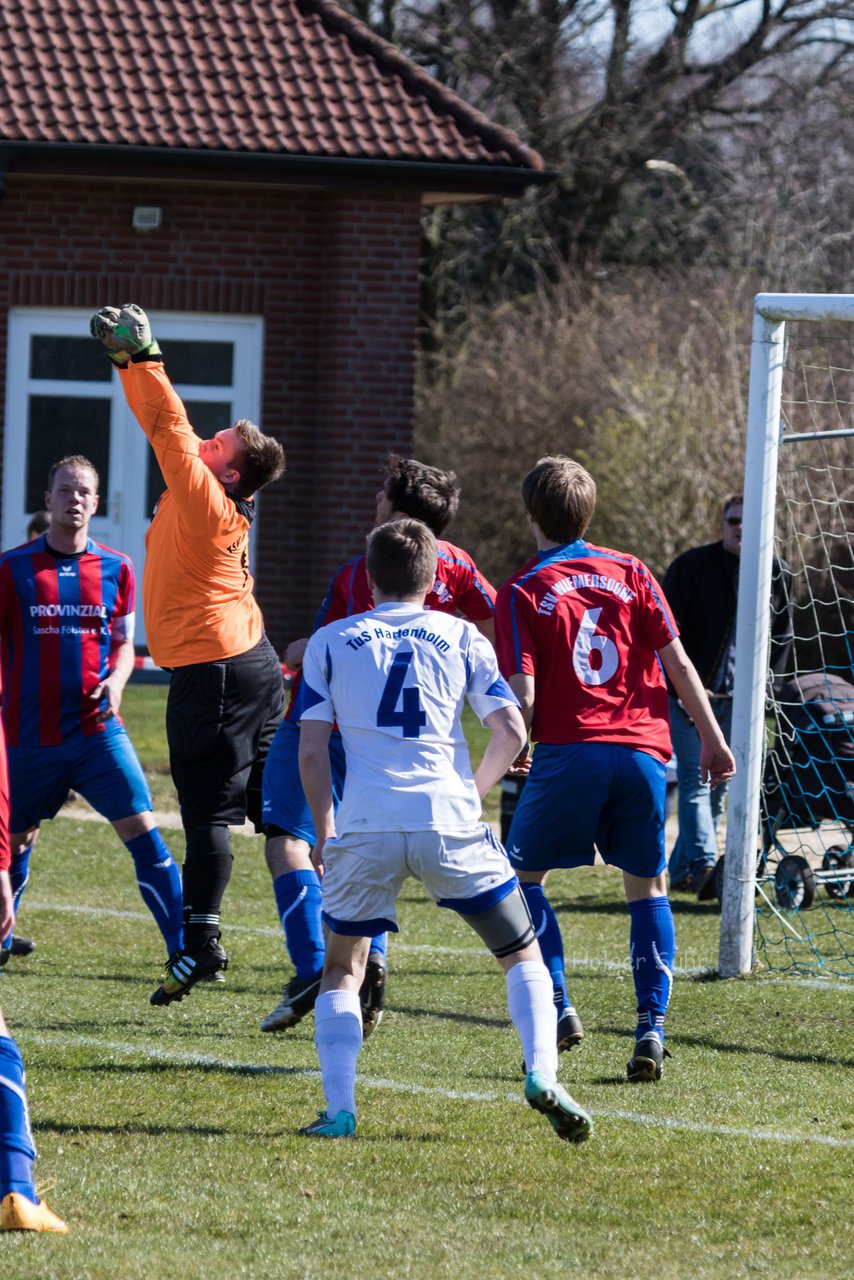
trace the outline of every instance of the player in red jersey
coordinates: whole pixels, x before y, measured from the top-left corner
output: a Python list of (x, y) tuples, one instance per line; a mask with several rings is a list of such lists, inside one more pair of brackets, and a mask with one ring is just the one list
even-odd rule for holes
[[(21, 1230), (65, 1233), (68, 1227), (38, 1198), (33, 1179), (33, 1166), (36, 1155), (28, 1110), (24, 1065), (18, 1046), (12, 1037), (0, 1010), (0, 1231)], [(10, 877), (11, 849), (9, 838), (9, 794), (5, 742), (2, 724), (0, 720), (0, 937), (11, 933), (15, 919), (14, 896)]]
[[(272, 744), (264, 772), (263, 801), (267, 860), (288, 952), (297, 972), (284, 989), (282, 1001), (261, 1023), (262, 1031), (280, 1031), (295, 1025), (313, 1008), (322, 975), (325, 947), (321, 913), (321, 882), (310, 860), (316, 834), (299, 775), (298, 757), (301, 704), (299, 674), (293, 686), (290, 706)], [(383, 486), (376, 496), (376, 526), (402, 516), (420, 519), (439, 538), (456, 512), (460, 495), (455, 474), (390, 454)], [(479, 572), (470, 555), (450, 543), (440, 540), (436, 580), (425, 601), (425, 607), (463, 616), (492, 640), (495, 590)], [(315, 622), (315, 629), (373, 608), (364, 554), (343, 566), (334, 577)], [(378, 932), (372, 943), (362, 995), (364, 1034), (369, 1035), (381, 1019), (385, 993), (385, 932)], [(329, 738), (335, 800), (340, 800), (345, 770), (343, 748), (337, 730)], [(308, 639), (301, 639), (287, 648), (286, 664), (298, 670)]]
[(499, 589), (496, 610), (497, 648), (502, 671), (518, 697), (536, 746), (529, 776), (508, 832), (507, 853), (523, 884), (545, 960), (551, 972), (559, 1014), (559, 1044), (578, 1042), (572, 1032), (578, 1020), (567, 994), (560, 928), (542, 889), (549, 869), (593, 864), (596, 847), (605, 861), (622, 869), (631, 919), (631, 952), (638, 1011), (635, 1049), (627, 1069), (630, 1081), (660, 1079), (664, 1055), (663, 1026), (672, 983), (675, 935), (666, 886), (664, 840), (665, 766), (671, 752), (665, 671), (697, 728), (702, 744), (700, 768), (713, 787), (733, 777), (735, 766), (698, 675), (684, 651), (663, 592), (648, 569), (633, 556), (592, 545), (583, 540), (595, 506), (595, 483), (585, 469), (567, 457), (543, 458), (523, 480), (522, 495), (538, 548), (536, 557)]

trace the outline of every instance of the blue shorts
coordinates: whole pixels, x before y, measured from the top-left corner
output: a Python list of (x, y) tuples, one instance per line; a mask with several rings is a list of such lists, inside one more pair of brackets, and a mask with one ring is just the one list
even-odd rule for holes
[(146, 778), (126, 731), (120, 721), (110, 720), (103, 731), (89, 736), (78, 734), (65, 743), (56, 746), (8, 747), (11, 804), (10, 831), (17, 833), (39, 825), (43, 820), (55, 817), (72, 789), (82, 795), (95, 810), (111, 822), (151, 810), (152, 802)]
[(516, 871), (541, 872), (557, 868), (570, 868), (594, 864), (595, 845), (604, 861), (638, 877), (654, 877), (665, 869), (665, 817), (666, 765), (647, 753), (616, 744), (586, 743), (562, 745), (537, 744), (532, 766), (511, 823), (506, 846), (511, 864)]
[[(301, 782), (298, 759), (300, 735), (299, 726), (283, 720), (279, 725), (269, 750), (264, 768), (262, 798), (262, 820), (264, 828), (273, 826), (313, 846), (317, 839), (310, 811)], [(334, 806), (336, 811), (341, 799), (346, 772), (345, 754), (340, 733), (333, 731), (330, 736), (329, 747)]]

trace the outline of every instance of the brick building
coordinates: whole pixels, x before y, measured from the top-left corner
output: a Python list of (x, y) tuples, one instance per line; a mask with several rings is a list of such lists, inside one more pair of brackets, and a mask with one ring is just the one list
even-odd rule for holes
[(200, 434), (211, 434), (240, 416), (251, 417), (287, 445), (289, 475), (261, 496), (254, 536), (254, 570), (271, 637), (278, 646), (306, 629), (334, 568), (361, 548), (384, 454), (411, 449), (421, 207), (426, 203), (506, 197), (547, 178), (540, 156), (474, 110), (329, 0), (168, 0), (134, 9), (113, 0), (0, 0), (0, 334), (3, 423), (2, 546), (21, 542), (28, 512), (41, 507), (46, 465), (66, 451), (86, 452), (101, 470), (101, 509), (92, 536), (129, 553), (141, 568), (145, 530), (161, 481), (143, 435), (130, 420), (116, 376), (86, 334), (87, 317), (102, 304), (136, 300), (152, 315), (170, 373)]

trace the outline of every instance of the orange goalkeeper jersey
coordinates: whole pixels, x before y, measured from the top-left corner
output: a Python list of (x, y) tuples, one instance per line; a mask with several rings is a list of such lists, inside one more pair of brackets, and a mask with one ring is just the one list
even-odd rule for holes
[(249, 572), (248, 538), (255, 505), (250, 501), (232, 498), (199, 456), (199, 439), (189, 423), (184, 405), (171, 384), (159, 359), (128, 363), (119, 371), (128, 404), (150, 441), (167, 485), (146, 537), (146, 557), (143, 575), (143, 605), (147, 639), (152, 658), (160, 666), (172, 668), (203, 662), (220, 661), (252, 649), (263, 637), (263, 618), (253, 594), (253, 580)]

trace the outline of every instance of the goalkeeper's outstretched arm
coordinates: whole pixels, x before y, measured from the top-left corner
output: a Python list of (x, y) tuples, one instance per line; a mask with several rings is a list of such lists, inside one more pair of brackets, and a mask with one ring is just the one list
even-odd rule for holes
[(148, 317), (137, 304), (124, 304), (121, 308), (103, 307), (90, 320), (90, 331), (104, 346), (110, 358), (120, 370), (120, 379), (130, 409), (151, 443), (166, 484), (191, 528), (200, 533), (217, 531), (221, 526), (233, 522), (234, 510), (222, 486), (199, 456), (200, 440), (189, 421), (183, 401), (173, 387), (164, 368), (159, 346), (153, 338)]

